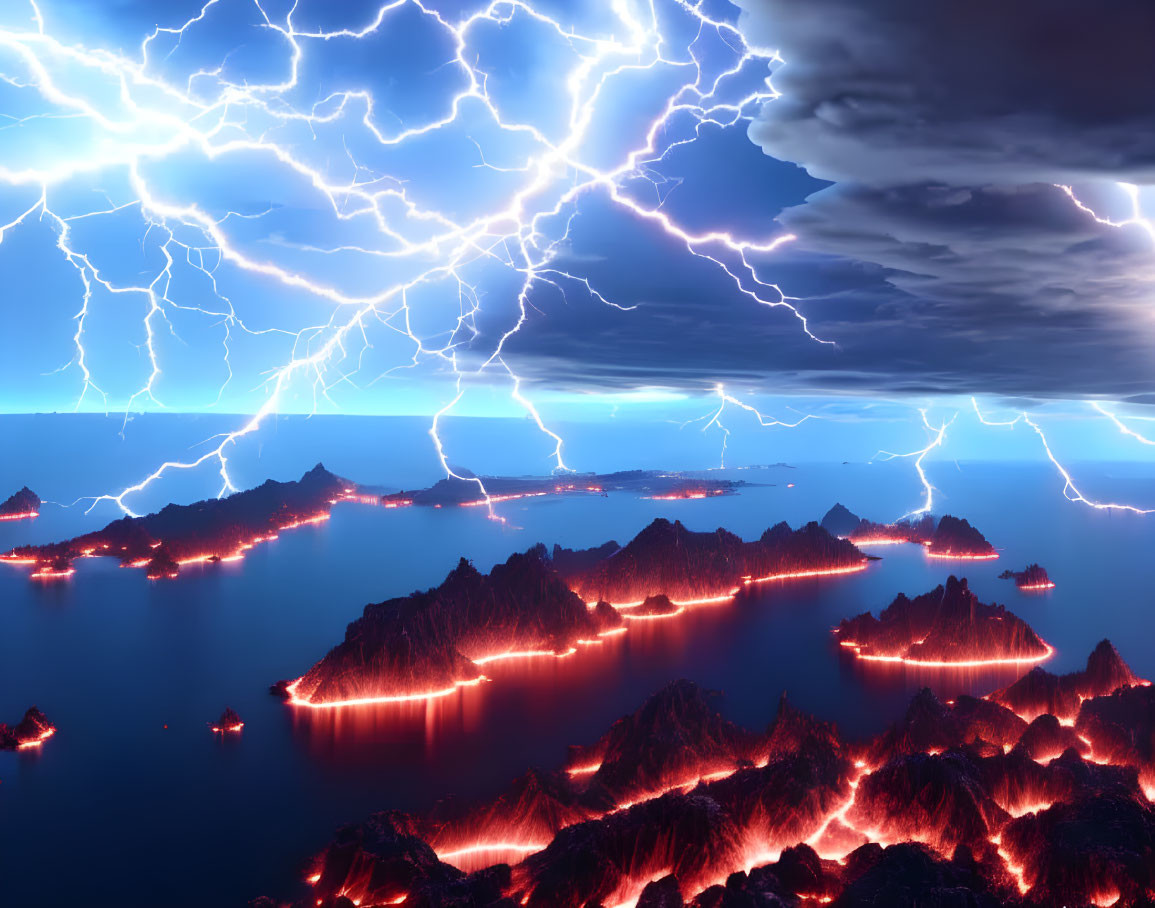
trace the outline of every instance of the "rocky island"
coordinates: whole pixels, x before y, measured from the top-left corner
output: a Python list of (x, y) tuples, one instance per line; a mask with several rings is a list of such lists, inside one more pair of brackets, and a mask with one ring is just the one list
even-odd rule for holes
[[(1028, 722), (997, 702), (967, 697), (944, 703), (927, 689), (915, 695), (905, 716), (876, 738), (860, 743), (845, 741), (836, 728), (798, 711), (783, 697), (765, 731), (749, 731), (723, 718), (712, 695), (685, 680), (664, 688), (590, 745), (573, 748), (562, 769), (529, 771), (493, 801), (466, 805), (447, 800), (422, 816), (385, 811), (341, 830), (305, 873), (310, 894), (291, 904), (304, 908), (408, 903), (486, 908), (564, 908), (627, 904), (647, 908), (780, 908), (827, 901), (840, 906), (893, 905), (1008, 906), (1144, 904), (1155, 862), (1155, 812), (1140, 780), (1153, 759), (1145, 738), (1119, 732), (1129, 723), (1143, 731), (1150, 726), (1151, 689), (1136, 683), (1084, 701), (1077, 726), (1090, 742), (1043, 753), (1044, 723)], [(1135, 678), (1116, 653), (1113, 678)], [(1114, 650), (1105, 641), (1089, 662), (1104, 663)], [(261, 898), (255, 908), (285, 904)]]
[(657, 519), (623, 548), (614, 543), (578, 552), (555, 547), (552, 555), (540, 544), (483, 574), (463, 559), (439, 587), (367, 606), (362, 616), (348, 626), (344, 640), (301, 677), (273, 687), (294, 704), (317, 707), (447, 696), (461, 686), (481, 681), (485, 664), (505, 659), (573, 655), (577, 648), (619, 631), (632, 621), (673, 617), (692, 605), (731, 598), (747, 583), (771, 579), (846, 573), (863, 569), (867, 561), (850, 543), (833, 538), (814, 523), (796, 531), (781, 523), (750, 544), (724, 530), (694, 534), (679, 523)]
[(11, 727), (0, 722), (0, 750), (14, 750), (38, 747), (55, 733), (56, 729), (39, 709), (34, 706), (27, 710), (20, 722)]
[(244, 723), (236, 712), (230, 708), (226, 708), (222, 713), (215, 723), (210, 723), (210, 730), (216, 734), (236, 733), (241, 731), (244, 727)]
[(40, 498), (26, 486), (0, 503), (0, 520), (10, 520), (31, 519), (37, 517), (42, 503)]
[(924, 665), (971, 665), (1039, 662), (1049, 657), (1053, 650), (1025, 623), (1002, 606), (980, 603), (965, 580), (950, 576), (945, 585), (912, 599), (901, 594), (877, 616), (867, 613), (842, 621), (835, 631), (841, 646), (850, 650), (858, 659)]
[(622, 608), (639, 605), (649, 596), (666, 595), (676, 603), (687, 604), (709, 599), (731, 597), (744, 584), (779, 579), (855, 572), (864, 568), (867, 561), (852, 543), (835, 538), (814, 522), (794, 531), (784, 522), (767, 529), (759, 539), (749, 543), (722, 528), (711, 532), (691, 532), (680, 522), (658, 518), (638, 534), (631, 542), (607, 555), (607, 546), (583, 552), (562, 551), (557, 563), (572, 588), (587, 601), (594, 602), (604, 599)]
[(949, 515), (938, 518), (931, 515), (924, 515), (916, 520), (903, 520), (888, 524), (875, 523), (859, 517), (837, 502), (822, 518), (821, 526), (833, 535), (848, 539), (856, 545), (865, 546), (910, 543), (923, 545), (929, 557), (983, 560), (998, 558), (997, 552), (981, 533), (966, 520)]
[(103, 529), (58, 543), (18, 547), (0, 556), (3, 561), (34, 565), (33, 577), (71, 575), (75, 559), (86, 557), (110, 557), (118, 559), (122, 566), (146, 568), (149, 579), (175, 578), (183, 564), (238, 559), (252, 546), (275, 538), (280, 531), (327, 519), (336, 501), (358, 497), (356, 485), (333, 474), (319, 464), (296, 481), (280, 482), (269, 480), (255, 488), (218, 499), (210, 499), (187, 505), (170, 504), (156, 513), (141, 517), (123, 517), (108, 524)]
[(661, 500), (697, 499), (735, 493), (748, 482), (708, 478), (691, 473), (644, 470), (621, 471), (607, 474), (573, 473), (547, 477), (516, 477), (476, 476), (458, 468), (457, 475), (443, 479), (428, 488), (385, 494), (380, 499), (387, 506), (476, 506), (523, 498), (553, 495), (594, 494), (600, 495), (612, 492), (626, 492)]
[(1023, 571), (1016, 571), (1008, 570), (1001, 573), (998, 579), (1013, 579), (1020, 590), (1027, 591), (1035, 591), (1053, 589), (1055, 585), (1048, 575), (1046, 569), (1036, 563), (1028, 565)]

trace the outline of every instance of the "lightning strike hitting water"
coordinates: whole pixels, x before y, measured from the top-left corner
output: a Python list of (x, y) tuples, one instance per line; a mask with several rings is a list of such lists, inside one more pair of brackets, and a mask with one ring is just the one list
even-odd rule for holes
[[(561, 437), (547, 426), (508, 360), (506, 342), (523, 328), (542, 293), (578, 290), (593, 302), (627, 312), (634, 308), (608, 299), (586, 278), (561, 264), (583, 199), (596, 195), (719, 270), (746, 299), (789, 312), (816, 343), (805, 317), (776, 285), (763, 280), (754, 259), (771, 253), (793, 236), (748, 239), (720, 230), (695, 231), (663, 210), (666, 180), (657, 168), (674, 149), (697, 140), (703, 127), (740, 127), (777, 96), (767, 75), (778, 54), (746, 45), (738, 29), (685, 0), (668, 0), (661, 12), (690, 23), (696, 34), (684, 53), (672, 51), (658, 5), (614, 1), (608, 33), (584, 34), (522, 0), (497, 0), (455, 21), (424, 0), (392, 0), (360, 27), (328, 29), (296, 25), (297, 3), (280, 19), (253, 0), (260, 29), (283, 42), (285, 71), (277, 82), (234, 81), (227, 61), (189, 73), (184, 84), (163, 75), (169, 57), (225, 6), (249, 9), (245, 0), (210, 0), (180, 26), (158, 26), (140, 45), (138, 58), (70, 43), (53, 36), (51, 8), (30, 3), (29, 28), (0, 28), (4, 84), (51, 105), (49, 116), (84, 120), (101, 138), (94, 146), (38, 166), (0, 167), (0, 183), (16, 190), (35, 186), (40, 200), (0, 229), (0, 239), (36, 220), (55, 231), (57, 248), (81, 284), (71, 362), (80, 379), (77, 410), (94, 394), (105, 408), (129, 411), (143, 402), (164, 408), (159, 332), (178, 336), (172, 317), (180, 311), (203, 317), (220, 329), (225, 374), (217, 402), (235, 375), (230, 353), (238, 336), (281, 338), (289, 354), (264, 377), (261, 404), (240, 428), (216, 438), (199, 458), (165, 461), (137, 484), (96, 498), (132, 514), (127, 500), (167, 474), (213, 463), (221, 475), (220, 495), (236, 489), (228, 473), (228, 452), (281, 409), (295, 382), (307, 382), (315, 408), (339, 384), (354, 384), (377, 332), (400, 335), (412, 354), (381, 375), (430, 363), (451, 373), (454, 395), (435, 413), (430, 432), (445, 475), (454, 476), (438, 433), (438, 422), (475, 384), (494, 372), (511, 383), (510, 397), (553, 443), (553, 468), (567, 471)], [(358, 294), (307, 270), (296, 270), (247, 250), (234, 225), (270, 214), (233, 211), (213, 215), (211, 205), (170, 200), (151, 174), (157, 164), (190, 152), (218, 165), (247, 154), (318, 192), (337, 222), (369, 224), (383, 249), (348, 244), (302, 251), (406, 265), (409, 275)], [(367, 42), (387, 33), (403, 13), (412, 13), (434, 29), (453, 50), (440, 63), (463, 80), (444, 114), (392, 131), (380, 125), (390, 114), (367, 88), (336, 90), (304, 109), (297, 101), (310, 57), (331, 42)], [(503, 153), (470, 136), (483, 172), (517, 175), (518, 182), (490, 210), (473, 218), (459, 218), (420, 203), (405, 181), (376, 171), (350, 151), (350, 137), (379, 151), (401, 148), (458, 127), (478, 111), (497, 132), (531, 148), (517, 166), (500, 165)], [(479, 34), (486, 28), (505, 29), (520, 21), (548, 30), (573, 53), (574, 65), (565, 72), (566, 127), (560, 139), (509, 113), (490, 90), (490, 74), (479, 65)], [(138, 388), (117, 401), (93, 366), (89, 327), (98, 291), (140, 300), (139, 338), (148, 369)], [(659, 71), (685, 74), (658, 106), (641, 143), (611, 166), (599, 166), (587, 151), (597, 114), (620, 99), (620, 84), (626, 76)], [(160, 264), (140, 282), (121, 283), (75, 240), (73, 224), (125, 214), (137, 215), (144, 226), (141, 242), (160, 252)], [(219, 281), (242, 273), (322, 303), (330, 315), (303, 327), (256, 325), (242, 319)], [(273, 138), (274, 131), (304, 126), (313, 136), (338, 123), (355, 131), (341, 140), (355, 175), (351, 181), (311, 162), (308, 150)], [(487, 338), (478, 326), (484, 292), (478, 270), (494, 266), (516, 279), (513, 324)], [(99, 190), (98, 178), (123, 179), (129, 193), (109, 206), (58, 214), (55, 199), (78, 181)], [(422, 304), (413, 297), (443, 284), (453, 287), (459, 312), (448, 330), (430, 335), (413, 326)], [(185, 269), (208, 286), (210, 301), (182, 302), (177, 285)], [(710, 40), (729, 48), (729, 65), (706, 64), (703, 48)], [(114, 98), (74, 85), (73, 73), (115, 86)], [(643, 204), (633, 193), (638, 183), (652, 187), (659, 205)], [(790, 425), (766, 419), (719, 388), (720, 399), (755, 413), (763, 425)]]
[[(1075, 484), (1070, 473), (1056, 457), (1045, 434), (1039, 424), (1024, 410), (1012, 419), (1002, 421), (990, 419), (981, 412), (976, 399), (972, 397), (971, 402), (978, 420), (984, 425), (999, 427), (1013, 427), (1021, 422), (1030, 427), (1040, 439), (1046, 456), (1064, 480), (1063, 494), (1068, 500), (1078, 502), (1098, 510), (1107, 510), (1118, 509), (1141, 515), (1155, 513), (1155, 509), (1146, 509), (1127, 504), (1095, 501), (1084, 496)], [(1152, 444), (1147, 439), (1131, 431), (1114, 416), (1103, 408), (1101, 404), (1093, 403), (1094, 407), (1114, 422), (1124, 434), (1133, 435), (1145, 444)]]
[(949, 420), (944, 422), (937, 428), (931, 425), (925, 409), (918, 409), (923, 425), (928, 432), (933, 433), (933, 437), (924, 448), (903, 454), (880, 450), (875, 454), (875, 458), (880, 458), (886, 461), (901, 458), (914, 458), (915, 468), (925, 492), (924, 503), (920, 508), (908, 512), (901, 517), (906, 518), (929, 513), (933, 507), (935, 487), (930, 483), (923, 467), (923, 461), (930, 452), (942, 446), (946, 437), (946, 431), (953, 423), (958, 415), (957, 411)]

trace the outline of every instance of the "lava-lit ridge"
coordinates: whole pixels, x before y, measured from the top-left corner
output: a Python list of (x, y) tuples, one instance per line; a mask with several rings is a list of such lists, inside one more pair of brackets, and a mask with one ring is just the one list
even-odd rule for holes
[(958, 579), (952, 575), (945, 585), (913, 599), (901, 594), (876, 617), (869, 613), (843, 620), (835, 631), (841, 646), (863, 660), (930, 666), (973, 666), (1034, 663), (1047, 659), (1054, 652), (1027, 624), (1002, 606), (981, 603), (969, 588), (966, 579)]

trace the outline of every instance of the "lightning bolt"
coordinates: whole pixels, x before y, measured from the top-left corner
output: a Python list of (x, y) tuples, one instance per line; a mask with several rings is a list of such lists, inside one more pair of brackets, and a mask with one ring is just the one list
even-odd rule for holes
[[(1155, 509), (1146, 509), (1124, 503), (1102, 502), (1087, 498), (1077, 487), (1070, 473), (1054, 454), (1046, 435), (1036, 419), (1025, 411), (1021, 411), (1011, 420), (994, 420), (984, 415), (980, 409), (976, 399), (972, 397), (971, 402), (977, 418), (983, 425), (1012, 428), (1021, 422), (1033, 430), (1041, 442), (1045, 455), (1058, 472), (1064, 481), (1063, 492), (1064, 497), (1071, 501), (1080, 503), (1097, 510), (1122, 510), (1141, 515), (1155, 513)], [(1129, 430), (1114, 416), (1105, 410), (1098, 404), (1094, 404), (1095, 408), (1108, 417), (1126, 434), (1135, 436), (1146, 444), (1152, 444), (1147, 439)]]
[(1151, 240), (1155, 243), (1155, 222), (1144, 216), (1142, 211), (1139, 187), (1133, 184), (1118, 181), (1117, 186), (1127, 197), (1130, 203), (1131, 212), (1128, 218), (1118, 221), (1101, 216), (1079, 199), (1071, 186), (1056, 184), (1056, 188), (1060, 189), (1074, 204), (1081, 211), (1089, 215), (1093, 220), (1102, 225), (1117, 228), (1138, 227), (1146, 233)]
[(930, 481), (923, 467), (923, 462), (929, 453), (944, 444), (947, 430), (957, 418), (957, 412), (948, 420), (941, 423), (937, 428), (930, 424), (926, 409), (920, 407), (919, 412), (922, 424), (931, 436), (929, 443), (923, 448), (902, 454), (879, 450), (872, 459), (880, 459), (887, 461), (897, 459), (914, 458), (914, 466), (924, 490), (924, 501), (922, 506), (903, 515), (901, 519), (929, 513), (933, 509), (935, 488)]
[(790, 422), (765, 415), (753, 406), (729, 394), (722, 383), (715, 384), (714, 392), (719, 401), (717, 409), (703, 416), (682, 423), (681, 428), (706, 420), (701, 430), (703, 433), (715, 426), (722, 434), (719, 469), (725, 469), (725, 458), (730, 435), (730, 431), (720, 420), (728, 404), (753, 414), (761, 427), (778, 427), (795, 428), (808, 420), (821, 418), (811, 414), (804, 414), (794, 422)]
[[(759, 262), (793, 239), (790, 235), (746, 239), (726, 231), (699, 231), (678, 222), (662, 206), (670, 190), (659, 166), (675, 148), (697, 141), (704, 127), (731, 128), (748, 122), (777, 95), (768, 75), (781, 58), (773, 51), (748, 46), (735, 24), (710, 16), (690, 0), (668, 0), (667, 7), (693, 24), (697, 34), (683, 51), (671, 51), (656, 3), (612, 2), (609, 33), (581, 34), (522, 0), (497, 0), (455, 20), (421, 0), (395, 0), (381, 5), (368, 23), (359, 28), (301, 29), (294, 22), (297, 4), (278, 19), (253, 0), (261, 28), (283, 42), (286, 67), (278, 82), (236, 82), (226, 76), (226, 64), (190, 73), (183, 85), (162, 77), (161, 45), (191, 40), (226, 0), (209, 0), (190, 18), (177, 26), (158, 26), (141, 42), (138, 58), (64, 42), (53, 36), (39, 5), (30, 1), (31, 30), (0, 28), (0, 48), (18, 62), (21, 71), (0, 76), (12, 88), (35, 93), (63, 117), (84, 120), (105, 139), (62, 160), (22, 169), (0, 165), (0, 184), (39, 188), (40, 201), (0, 229), (0, 241), (34, 217), (52, 225), (63, 260), (77, 273), (82, 291), (70, 363), (81, 379), (77, 410), (94, 394), (107, 412), (115, 403), (92, 367), (86, 329), (99, 291), (141, 301), (140, 339), (148, 374), (123, 403), (124, 416), (143, 403), (163, 409), (160, 333), (176, 334), (172, 314), (186, 311), (220, 327), (226, 377), (216, 401), (235, 376), (230, 345), (241, 334), (281, 337), (289, 355), (263, 378), (261, 403), (238, 429), (216, 437), (198, 458), (165, 461), (142, 480), (119, 491), (85, 499), (91, 508), (108, 501), (132, 515), (128, 500), (168, 474), (212, 463), (221, 475), (220, 496), (236, 489), (228, 473), (228, 454), (281, 408), (295, 381), (311, 387), (314, 413), (337, 385), (356, 385), (373, 332), (400, 335), (411, 348), (411, 357), (380, 373), (378, 379), (428, 363), (449, 372), (453, 393), (433, 416), (429, 433), (445, 476), (475, 480), (488, 503), (484, 483), (453, 471), (437, 427), (473, 385), (491, 374), (509, 382), (511, 399), (553, 443), (553, 468), (564, 472), (563, 439), (547, 426), (509, 361), (506, 343), (524, 328), (542, 293), (578, 290), (597, 304), (628, 312), (634, 308), (608, 299), (588, 278), (562, 265), (583, 200), (595, 195), (676, 243), (727, 279), (740, 297), (793, 316), (806, 336), (822, 345), (793, 299), (761, 275)], [(213, 163), (247, 153), (312, 187), (338, 221), (369, 225), (381, 246), (346, 244), (309, 252), (406, 264), (412, 273), (363, 296), (245, 250), (232, 225), (268, 215), (232, 210), (216, 216), (198, 203), (167, 200), (148, 173), (151, 166), (190, 151)], [(504, 166), (473, 137), (482, 169), (516, 175), (520, 181), (489, 212), (463, 219), (420, 204), (401, 178), (377, 173), (345, 147), (352, 180), (309, 162), (299, 149), (273, 137), (279, 128), (304, 127), (314, 136), (332, 124), (351, 124), (379, 150), (403, 147), (462, 123), (468, 109), (479, 107), (502, 134), (523, 140), (533, 149), (517, 166)], [(337, 40), (366, 41), (384, 32), (404, 8), (435, 27), (452, 49), (444, 64), (464, 80), (442, 115), (392, 131), (381, 127), (381, 104), (364, 88), (335, 92), (302, 110), (293, 101), (311, 50)], [(504, 28), (523, 18), (549, 30), (573, 52), (574, 64), (565, 74), (567, 124), (561, 139), (507, 115), (489, 89), (489, 75), (479, 64), (476, 37), (482, 25)], [(658, 70), (686, 74), (660, 103), (641, 144), (608, 168), (596, 165), (586, 150), (598, 113), (620, 101), (623, 76)], [(72, 227), (78, 221), (128, 212), (138, 214), (145, 228), (140, 241), (161, 253), (159, 266), (141, 283), (120, 284), (76, 242)], [(329, 307), (329, 318), (302, 328), (252, 324), (241, 317), (219, 282), (223, 267), (308, 296)], [(475, 272), (494, 265), (517, 277), (514, 322), (491, 341), (477, 327), (484, 293)], [(57, 213), (52, 201), (70, 182), (123, 173), (132, 198), (76, 214)], [(414, 329), (414, 294), (454, 287), (460, 312), (451, 330), (430, 338)], [(211, 301), (185, 302), (177, 290), (183, 268), (206, 284)], [(116, 87), (114, 101), (70, 86), (69, 69)], [(728, 47), (729, 64), (712, 68), (703, 59), (709, 39)], [(721, 408), (731, 404), (755, 413), (762, 425), (785, 425), (730, 397), (719, 385)], [(658, 204), (643, 203), (634, 191), (638, 185), (651, 186)]]

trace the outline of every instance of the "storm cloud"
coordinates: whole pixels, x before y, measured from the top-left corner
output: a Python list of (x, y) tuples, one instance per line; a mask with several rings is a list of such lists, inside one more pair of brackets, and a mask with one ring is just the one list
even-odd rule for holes
[(751, 137), (772, 156), (800, 163), (814, 175), (828, 180), (889, 184), (918, 181), (939, 181), (962, 185), (995, 182), (1072, 182), (1095, 177), (1147, 183), (1155, 176), (1155, 53), (1155, 5), (1145, 0), (935, 0), (806, 0), (741, 0), (743, 29), (752, 43), (779, 49), (785, 62), (773, 78), (782, 95), (751, 128)]

